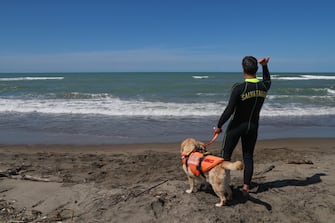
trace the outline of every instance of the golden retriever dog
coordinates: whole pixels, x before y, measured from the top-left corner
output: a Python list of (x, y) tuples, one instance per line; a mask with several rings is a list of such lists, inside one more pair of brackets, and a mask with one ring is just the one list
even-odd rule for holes
[[(214, 204), (218, 207), (225, 205), (226, 201), (225, 193), (227, 193), (227, 199), (230, 200), (232, 199), (232, 191), (229, 185), (230, 183), (230, 170), (243, 170), (243, 163), (240, 161), (233, 162), (225, 161), (224, 162), (222, 158), (206, 154), (205, 144), (192, 138), (186, 138), (181, 144), (181, 150), (183, 165), (183, 169), (187, 176), (190, 187), (186, 192), (188, 193), (192, 193), (195, 185), (195, 178), (202, 176), (206, 178), (206, 181), (210, 183), (213, 189), (216, 194), (220, 199), (220, 203)], [(205, 164), (207, 163), (212, 165), (208, 171), (207, 170), (203, 171), (204, 167), (202, 166), (203, 162)]]

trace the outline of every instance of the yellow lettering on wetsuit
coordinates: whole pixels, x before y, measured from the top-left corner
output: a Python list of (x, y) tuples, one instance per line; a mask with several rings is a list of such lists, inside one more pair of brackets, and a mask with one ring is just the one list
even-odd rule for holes
[(263, 97), (265, 98), (267, 94), (267, 92), (266, 91), (258, 90), (253, 90), (255, 91), (246, 92), (248, 93), (241, 94), (241, 99), (242, 101), (246, 100), (250, 98), (257, 97)]

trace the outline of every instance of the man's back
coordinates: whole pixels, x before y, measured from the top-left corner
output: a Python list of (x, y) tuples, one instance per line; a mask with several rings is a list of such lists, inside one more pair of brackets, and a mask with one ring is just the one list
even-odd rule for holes
[(235, 126), (244, 123), (249, 123), (258, 124), (259, 118), (259, 114), (263, 104), (268, 91), (271, 85), (270, 73), (266, 65), (263, 68), (263, 80), (261, 81), (256, 78), (245, 79), (245, 82), (235, 85), (232, 89), (231, 95), (228, 104), (219, 121), (218, 126), (222, 126), (232, 115), (231, 125)]
[(234, 87), (232, 93), (236, 99), (236, 103), (235, 112), (234, 116), (232, 120), (232, 124), (237, 124), (246, 122), (251, 123), (257, 124), (259, 120), (259, 114), (270, 86), (268, 81), (264, 82), (257, 79), (248, 79), (243, 83), (239, 84)]

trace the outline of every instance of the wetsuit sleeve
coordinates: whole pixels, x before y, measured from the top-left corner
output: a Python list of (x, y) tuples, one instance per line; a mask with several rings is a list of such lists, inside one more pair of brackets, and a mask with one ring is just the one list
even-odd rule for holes
[(267, 65), (263, 66), (262, 65), (263, 73), (263, 82), (265, 85), (268, 91), (269, 87), (270, 89), (271, 83), (271, 79), (269, 70)]
[(237, 87), (233, 87), (229, 101), (227, 106), (221, 116), (216, 127), (221, 128), (224, 123), (230, 118), (233, 113), (234, 113), (237, 102), (239, 97), (239, 93)]

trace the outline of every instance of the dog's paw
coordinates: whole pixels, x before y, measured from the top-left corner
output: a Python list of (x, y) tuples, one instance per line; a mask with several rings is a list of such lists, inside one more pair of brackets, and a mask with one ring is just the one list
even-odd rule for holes
[(220, 202), (215, 204), (216, 207), (221, 207), (225, 205), (226, 201), (227, 200), (220, 200)]
[(192, 193), (193, 190), (192, 189), (188, 189), (187, 191), (186, 189), (186, 193)]

